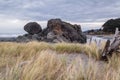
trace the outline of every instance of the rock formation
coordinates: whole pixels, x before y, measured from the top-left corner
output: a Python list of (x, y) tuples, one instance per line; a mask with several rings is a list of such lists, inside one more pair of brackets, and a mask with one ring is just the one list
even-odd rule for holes
[(17, 39), (17, 41), (30, 41), (32, 40), (43, 41), (56, 43), (57, 42), (73, 42), (82, 43), (86, 43), (86, 35), (83, 34), (81, 28), (81, 26), (79, 25), (75, 25), (77, 24), (73, 25), (71, 24), (63, 21), (60, 19), (53, 19), (49, 20), (46, 28), (42, 30), (40, 26), (35, 23), (30, 23), (26, 24), (24, 28), (26, 32), (27, 31), (29, 33), (22, 36), (19, 36)]
[(114, 33), (117, 27), (118, 28), (119, 28), (120, 31), (120, 18), (117, 19), (111, 19), (104, 23), (102, 27), (103, 27), (103, 31), (106, 32), (110, 32)]
[(42, 31), (41, 27), (38, 23), (34, 22), (30, 22), (28, 23), (24, 26), (24, 30), (30, 34), (36, 34), (41, 32)]

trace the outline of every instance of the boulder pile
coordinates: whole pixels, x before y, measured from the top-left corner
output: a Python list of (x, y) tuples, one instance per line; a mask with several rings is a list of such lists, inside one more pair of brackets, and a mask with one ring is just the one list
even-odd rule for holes
[(87, 38), (86, 35), (83, 34), (81, 28), (81, 26), (79, 25), (75, 25), (77, 24), (73, 25), (71, 24), (63, 21), (60, 19), (52, 19), (48, 21), (47, 26), (47, 27), (42, 30), (41, 26), (37, 23), (35, 22), (31, 22), (25, 25), (24, 28), (24, 30), (29, 34), (22, 35), (24, 36), (18, 36), (17, 39), (18, 42), (26, 42), (34, 40), (41, 41), (56, 43), (61, 42), (71, 42), (82, 43), (86, 43)]

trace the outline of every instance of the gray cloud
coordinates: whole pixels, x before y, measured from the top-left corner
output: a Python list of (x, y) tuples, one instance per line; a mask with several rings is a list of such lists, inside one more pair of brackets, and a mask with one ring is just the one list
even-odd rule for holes
[(61, 18), (65, 20), (71, 21), (86, 22), (104, 21), (110, 18), (113, 18), (120, 17), (119, 15), (120, 13), (120, 0), (0, 0), (0, 17), (1, 19), (1, 14), (3, 19), (5, 15), (5, 18), (11, 18), (27, 20), (40, 20), (42, 21), (47, 20), (53, 18)]

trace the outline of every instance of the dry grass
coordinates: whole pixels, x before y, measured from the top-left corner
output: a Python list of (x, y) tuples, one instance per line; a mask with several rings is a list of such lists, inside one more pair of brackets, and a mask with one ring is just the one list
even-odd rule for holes
[[(82, 45), (84, 44), (61, 43), (53, 44), (41, 42), (40, 43), (36, 42), (24, 43), (11, 43), (7, 42), (9, 43), (0, 43), (0, 80), (120, 80), (120, 68), (119, 70), (120, 64), (120, 59), (118, 55), (114, 55), (109, 61), (108, 63), (105, 63), (97, 60), (95, 60), (100, 58), (100, 52), (95, 43), (89, 44), (91, 45), (86, 44)], [(94, 58), (95, 59), (89, 59), (88, 57), (88, 61), (86, 61), (82, 60), (79, 56), (74, 59), (68, 64), (68, 59), (64, 56), (66, 56), (65, 53), (69, 53), (66, 55), (73, 54), (80, 54), (82, 53)], [(59, 54), (63, 54), (63, 56), (59, 56)], [(100, 47), (103, 48), (103, 47), (104, 46)]]

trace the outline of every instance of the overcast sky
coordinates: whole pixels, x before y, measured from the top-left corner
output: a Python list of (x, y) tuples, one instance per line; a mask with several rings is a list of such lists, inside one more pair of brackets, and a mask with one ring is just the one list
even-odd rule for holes
[(13, 26), (16, 31), (20, 29), (27, 23), (25, 22), (33, 21), (37, 21), (43, 25), (45, 24), (42, 24), (47, 22), (44, 22), (52, 18), (60, 18), (66, 21), (68, 21), (80, 23), (86, 25), (83, 23), (91, 23), (95, 25), (97, 22), (99, 25), (101, 24), (107, 20), (111, 18), (118, 18), (120, 15), (120, 0), (0, 0), (0, 32), (7, 30), (4, 28), (6, 28), (9, 30), (13, 28)]

